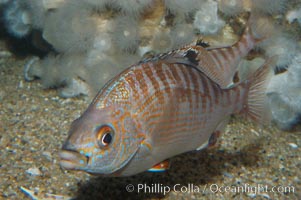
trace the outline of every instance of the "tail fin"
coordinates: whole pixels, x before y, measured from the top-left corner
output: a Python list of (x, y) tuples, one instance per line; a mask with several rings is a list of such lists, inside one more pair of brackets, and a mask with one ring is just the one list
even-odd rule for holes
[(271, 113), (268, 105), (266, 93), (266, 89), (270, 80), (272, 73), (272, 66), (276, 65), (277, 59), (277, 55), (268, 59), (260, 68), (256, 70), (254, 74), (250, 75), (252, 76), (242, 83), (243, 88), (247, 89), (247, 93), (244, 97), (244, 103), (243, 108), (240, 112), (246, 114), (246, 117), (251, 119), (261, 124), (269, 124), (271, 120)]

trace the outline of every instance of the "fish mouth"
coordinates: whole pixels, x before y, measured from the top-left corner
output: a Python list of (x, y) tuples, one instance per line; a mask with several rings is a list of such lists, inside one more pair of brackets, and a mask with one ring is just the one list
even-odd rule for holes
[(59, 163), (62, 168), (69, 170), (79, 170), (83, 168), (88, 164), (89, 158), (89, 157), (83, 155), (78, 152), (69, 150), (61, 150), (59, 153), (60, 161)]

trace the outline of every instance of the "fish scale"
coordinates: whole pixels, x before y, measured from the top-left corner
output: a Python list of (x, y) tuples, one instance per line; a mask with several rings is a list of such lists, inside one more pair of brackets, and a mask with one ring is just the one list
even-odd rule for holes
[[(232, 113), (233, 104), (238, 97), (236, 95), (237, 93), (230, 90), (223, 90), (219, 87), (211, 80), (202, 73), (200, 73), (197, 69), (178, 64), (168, 64), (160, 62), (156, 63), (145, 63), (132, 69), (132, 73), (126, 73), (122, 80), (125, 82), (120, 85), (128, 85), (133, 91), (137, 91), (136, 87), (139, 87), (139, 82), (134, 82), (131, 80), (137, 80), (136, 71), (141, 70), (144, 75), (146, 88), (152, 88), (149, 92), (140, 94), (147, 100), (141, 102), (140, 99), (132, 99), (132, 104), (136, 105), (131, 109), (139, 111), (135, 115), (148, 130), (149, 137), (154, 137), (160, 134), (160, 144), (168, 141), (171, 143), (183, 139), (189, 135), (194, 137), (197, 141), (200, 135), (205, 135), (198, 130), (204, 129), (207, 134), (211, 134), (219, 121), (223, 119), (226, 111)], [(221, 106), (218, 102), (213, 100), (218, 98), (215, 94), (219, 94), (228, 104), (226, 109)], [(199, 142), (194, 142), (194, 148), (191, 144), (189, 148), (195, 149), (200, 145), (202, 140)], [(170, 110), (165, 117), (165, 111), (167, 105)], [(164, 73), (169, 70), (173, 76), (168, 76)], [(108, 94), (108, 98), (114, 99), (116, 97)], [(195, 79), (189, 79), (193, 73)], [(166, 84), (169, 81), (177, 84)], [(182, 91), (177, 93), (174, 89)], [(167, 126), (163, 129), (161, 124)], [(164, 85), (162, 80), (166, 80)], [(198, 101), (192, 99), (202, 99)], [(240, 90), (235, 88), (234, 91)], [(221, 116), (222, 119), (217, 119)], [(158, 126), (161, 129), (158, 131)], [(145, 90), (144, 87), (140, 89)], [(202, 123), (204, 121), (208, 123)], [(239, 107), (240, 105), (235, 105)]]
[(72, 123), (69, 135), (60, 153), (61, 160), (60, 165), (64, 168), (72, 170), (82, 170), (89, 173), (110, 176), (126, 176), (136, 174), (152, 168), (156, 171), (161, 171), (160, 166), (166, 167), (166, 160), (176, 155), (193, 150), (198, 150), (212, 144), (223, 129), (231, 114), (241, 114), (259, 122), (269, 121), (264, 112), (264, 98), (265, 90), (268, 80), (267, 76), (271, 65), (274, 65), (276, 59), (270, 58), (251, 76), (246, 80), (228, 87), (231, 82), (237, 67), (238, 61), (251, 50), (256, 42), (248, 27), (241, 39), (235, 44), (229, 47), (211, 48), (206, 48), (196, 45), (191, 45), (151, 58), (146, 59), (128, 68), (107, 83), (99, 92), (83, 115)]

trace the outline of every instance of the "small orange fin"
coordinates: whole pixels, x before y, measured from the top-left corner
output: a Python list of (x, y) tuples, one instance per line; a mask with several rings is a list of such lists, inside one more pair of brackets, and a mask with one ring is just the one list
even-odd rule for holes
[(169, 160), (165, 160), (155, 165), (147, 171), (151, 172), (163, 172), (170, 168), (170, 164)]

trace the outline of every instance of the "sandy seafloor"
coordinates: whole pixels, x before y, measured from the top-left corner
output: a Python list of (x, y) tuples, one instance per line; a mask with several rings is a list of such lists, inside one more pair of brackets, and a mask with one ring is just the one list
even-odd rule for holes
[[(21, 186), (34, 191), (41, 197), (46, 193), (68, 196), (81, 200), (86, 199), (188, 199), (301, 199), (301, 132), (290, 133), (281, 131), (274, 127), (261, 129), (257, 126), (237, 118), (232, 119), (216, 147), (197, 152), (186, 153), (172, 159), (171, 169), (164, 173), (143, 173), (132, 177), (118, 178), (109, 178), (93, 177), (81, 172), (65, 171), (60, 168), (58, 154), (63, 142), (66, 138), (70, 124), (87, 106), (89, 102), (82, 97), (65, 99), (58, 97), (57, 90), (43, 89), (39, 81), (25, 82), (23, 75), (23, 66), (29, 58), (18, 59), (14, 56), (1, 56), (0, 61), (0, 199), (31, 199), (19, 190)], [(239, 186), (247, 186), (254, 191), (257, 186), (279, 189), (279, 192), (262, 191), (258, 193), (238, 192), (223, 192), (225, 186), (235, 189)], [(176, 191), (172, 191), (165, 195), (155, 192), (155, 186), (161, 190), (168, 187), (172, 190), (177, 183)], [(138, 184), (146, 184), (154, 192), (137, 191)], [(127, 192), (125, 187), (131, 183), (135, 188), (135, 192)], [(194, 186), (195, 191), (185, 192), (188, 186)], [(221, 192), (214, 192), (209, 189), (215, 190), (216, 186), (221, 187)], [(291, 191), (284, 192), (286, 186), (290, 186)], [(182, 186), (183, 192), (178, 192)], [(37, 171), (30, 174), (30, 170)]]

